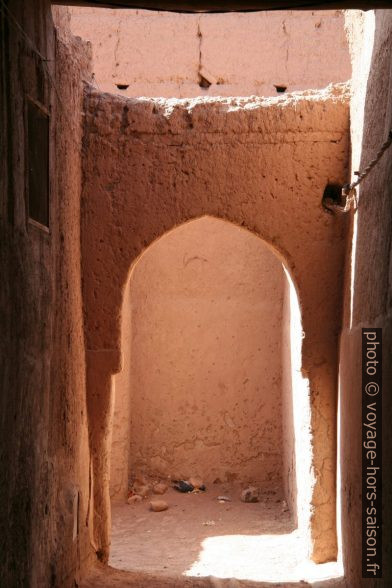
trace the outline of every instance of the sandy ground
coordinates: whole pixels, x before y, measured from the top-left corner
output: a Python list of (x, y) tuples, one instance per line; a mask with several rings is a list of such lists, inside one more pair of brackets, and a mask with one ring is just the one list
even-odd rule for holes
[[(148, 498), (138, 505), (114, 505), (112, 513), (112, 541), (110, 566), (132, 574), (129, 579), (138, 577), (138, 583), (122, 584), (127, 575), (121, 574), (117, 576), (120, 585), (155, 586), (224, 586), (262, 585), (266, 582), (287, 586), (301, 582), (309, 583), (321, 581), (320, 585), (341, 585), (341, 571), (335, 562), (317, 566), (306, 560), (306, 547), (293, 526), (290, 515), (284, 503), (271, 496), (258, 503), (246, 504), (239, 501), (239, 490), (215, 487), (202, 494), (182, 494), (171, 489), (162, 497), (169, 503), (169, 510), (157, 513), (150, 511)], [(232, 498), (231, 502), (219, 503), (216, 497), (223, 494)], [(333, 578), (333, 584), (324, 581)]]

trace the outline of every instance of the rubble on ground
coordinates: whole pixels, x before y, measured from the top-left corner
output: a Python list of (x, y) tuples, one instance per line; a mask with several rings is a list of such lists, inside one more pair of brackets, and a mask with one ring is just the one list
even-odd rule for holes
[(155, 512), (160, 512), (168, 509), (168, 505), (169, 506), (167, 502), (163, 500), (151, 500), (150, 505), (150, 509)]
[(253, 486), (249, 486), (241, 492), (241, 501), (247, 503), (254, 503), (259, 501), (259, 489)]

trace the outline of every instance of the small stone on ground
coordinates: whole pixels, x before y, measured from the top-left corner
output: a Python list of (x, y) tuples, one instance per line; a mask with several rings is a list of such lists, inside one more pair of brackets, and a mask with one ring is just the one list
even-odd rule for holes
[(168, 509), (168, 504), (166, 501), (162, 500), (152, 500), (150, 503), (150, 507), (152, 511), (156, 512), (160, 512)]
[(142, 501), (143, 500), (142, 496), (136, 494), (131, 496), (127, 499), (128, 504), (136, 504)]
[(167, 491), (168, 487), (165, 483), (161, 482), (153, 486), (153, 493), (156, 494), (162, 495), (163, 494)]
[(254, 503), (259, 501), (259, 489), (255, 487), (251, 486), (242, 491), (241, 494), (241, 501), (243, 502), (250, 503)]

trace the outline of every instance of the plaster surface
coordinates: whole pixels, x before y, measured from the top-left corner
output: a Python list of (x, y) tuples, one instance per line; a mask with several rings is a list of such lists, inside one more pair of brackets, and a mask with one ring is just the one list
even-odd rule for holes
[[(294, 397), (296, 383), (293, 377), (293, 370), (300, 370), (300, 358), (297, 366), (293, 363), (293, 344), (292, 337), (298, 339), (296, 343), (300, 348), (302, 335), (301, 326), (297, 324), (297, 333), (292, 332), (293, 326), (292, 322), (293, 306), (297, 302), (292, 300), (288, 279), (285, 275), (284, 286), (282, 316), (282, 347), (281, 352), (282, 370), (281, 387), (283, 410), (282, 430), (284, 451), (283, 456), (283, 480), (284, 494), (295, 522), (299, 524), (298, 509), (305, 506), (308, 500), (304, 500), (304, 496), (297, 496), (297, 476), (300, 463), (306, 462), (306, 450), (300, 456), (295, 444), (296, 439), (301, 435), (301, 431), (294, 422), (294, 403), (298, 401), (298, 397)], [(309, 484), (309, 477), (302, 476), (302, 484)], [(307, 395), (306, 400), (310, 402)], [(312, 458), (308, 454), (308, 459)]]
[[(387, 466), (391, 442), (391, 404), (389, 400), (392, 378), (392, 363), (391, 278), (392, 160), (390, 147), (372, 172), (362, 183), (358, 191), (359, 203), (357, 212), (353, 216), (346, 268), (344, 322), (340, 345), (340, 438), (342, 517), (342, 544), (343, 560), (349, 584), (357, 586), (386, 586), (392, 583), (391, 548), (387, 530), (392, 519), (391, 468)], [(391, 80), (392, 46), (392, 10), (378, 10), (366, 12), (350, 11), (346, 14), (353, 64), (352, 96), (351, 103), (352, 171), (363, 169), (376, 154), (392, 127), (392, 93)], [(384, 456), (383, 485), (383, 518), (384, 532), (383, 553), (384, 572), (381, 580), (361, 579), (361, 473), (362, 469), (361, 438), (362, 411), (361, 402), (361, 348), (362, 328), (382, 327), (383, 331), (383, 390), (382, 439)]]
[(257, 99), (133, 100), (102, 94), (92, 89), (86, 94), (82, 246), (89, 405), (91, 409), (91, 437), (94, 448), (94, 485), (96, 518), (94, 527), (95, 539), (101, 546), (104, 554), (108, 554), (110, 519), (109, 494), (110, 438), (113, 404), (112, 375), (121, 370), (121, 312), (124, 293), (132, 264), (151, 243), (166, 232), (187, 221), (206, 215), (226, 220), (249, 229), (264, 240), (286, 264), (296, 286), (303, 320), (302, 375), (309, 380), (313, 433), (312, 464), (315, 480), (312, 490), (312, 555), (317, 562), (336, 558), (335, 495), (337, 340), (341, 317), (341, 290), (346, 229), (345, 218), (327, 214), (320, 203), (327, 182), (344, 183), (347, 173), (348, 141), (348, 106), (346, 86), (335, 86), (320, 92), (304, 92), (276, 99)]
[[(72, 32), (91, 42), (93, 49), (93, 69), (97, 86), (101, 91), (121, 94), (125, 96), (189, 97), (200, 96), (239, 96), (248, 95), (277, 96), (276, 86), (283, 86), (289, 91), (322, 88), (332, 82), (345, 82), (351, 78), (351, 67), (342, 11), (280, 11), (226, 14), (179, 14), (138, 10), (121, 10), (71, 7), (70, 12), (70, 24)], [(200, 87), (200, 74), (212, 84), (208, 87)], [(128, 87), (122, 90), (117, 87), (121, 84)]]
[[(16, 20), (21, 23), (45, 62), (31, 47), (12, 21), (1, 14), (0, 106), (1, 120), (0, 145), (0, 189), (1, 201), (0, 224), (0, 258), (2, 279), (0, 289), (0, 363), (1, 385), (0, 461), (1, 465), (0, 502), (1, 547), (0, 552), (0, 585), (10, 587), (75, 586), (89, 561), (95, 558), (89, 535), (89, 451), (86, 402), (85, 356), (82, 307), (80, 232), (81, 159), (83, 87), (82, 80), (89, 77), (89, 51), (85, 43), (54, 31), (50, 3), (42, 0), (33, 3), (14, 0), (5, 4)], [(31, 221), (27, 213), (27, 128), (25, 115), (28, 96), (50, 112), (50, 159), (49, 178), (50, 196), (49, 229)], [(59, 102), (54, 83), (61, 97)]]
[[(131, 474), (129, 462), (130, 456), (131, 416), (132, 401), (131, 388), (133, 375), (131, 370), (132, 342), (132, 303), (130, 282), (125, 289), (122, 310), (121, 348), (122, 352), (122, 369), (113, 379), (113, 411), (110, 446), (110, 497), (113, 502), (124, 502), (128, 496)], [(150, 424), (150, 419), (146, 422)]]

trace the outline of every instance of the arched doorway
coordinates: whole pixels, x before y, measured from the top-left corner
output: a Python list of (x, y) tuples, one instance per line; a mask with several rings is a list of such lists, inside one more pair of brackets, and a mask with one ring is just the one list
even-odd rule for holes
[[(135, 571), (161, 572), (162, 551), (168, 550), (165, 569), (174, 574), (192, 573), (192, 563), (197, 560), (202, 544), (216, 535), (263, 537), (274, 535), (285, 538), (278, 549), (292, 549), (293, 530), (299, 528), (295, 542), (302, 538), (300, 558), (307, 555), (311, 488), (311, 469), (310, 408), (307, 382), (301, 375), (301, 322), (295, 289), (278, 255), (258, 237), (236, 225), (210, 217), (203, 217), (177, 227), (152, 244), (134, 264), (124, 295), (122, 318), (123, 369), (114, 379), (114, 404), (110, 485), (113, 504), (112, 566)], [(208, 489), (203, 495), (182, 496), (170, 488), (172, 480), (200, 477)], [(158, 481), (170, 487), (163, 497), (170, 507), (167, 512), (157, 515), (149, 510), (153, 487)], [(149, 495), (136, 505), (126, 504), (129, 487), (141, 477), (149, 487)], [(259, 489), (259, 501), (253, 505), (240, 502), (241, 492), (250, 486)], [(239, 578), (248, 566), (246, 559), (233, 571)], [(212, 573), (208, 567), (194, 571), (196, 575)], [(218, 501), (218, 496), (226, 496), (230, 501)], [(251, 553), (245, 541), (243, 549)]]
[[(341, 293), (347, 226), (344, 218), (326, 214), (320, 202), (327, 182), (345, 183), (347, 138), (347, 102), (344, 96), (328, 95), (309, 101), (306, 95), (293, 101), (266, 103), (258, 99), (205, 102), (198, 100), (170, 105), (150, 100), (131, 102), (112, 96), (107, 101), (94, 92), (89, 95), (86, 123), (88, 145), (84, 162), (87, 181), (84, 185), (82, 233), (83, 293), (87, 375), (87, 394), (91, 467), (90, 508), (92, 541), (98, 556), (104, 562), (108, 561), (110, 546), (110, 514), (109, 473), (113, 377), (122, 370), (121, 332), (122, 303), (131, 268), (140, 255), (165, 233), (183, 224), (208, 214), (248, 229), (271, 247), (283, 261), (294, 281), (300, 304), (303, 329), (300, 375), (309, 380), (312, 439), (311, 534), (311, 558), (318, 563), (333, 561), (337, 555), (336, 518), (336, 418), (338, 339), (341, 322)], [(299, 117), (303, 121), (298, 136), (285, 133)], [(107, 157), (106, 144), (111, 146), (113, 156)], [(114, 179), (107, 184), (102, 177)]]

